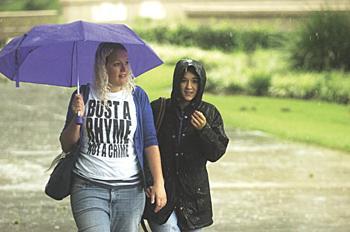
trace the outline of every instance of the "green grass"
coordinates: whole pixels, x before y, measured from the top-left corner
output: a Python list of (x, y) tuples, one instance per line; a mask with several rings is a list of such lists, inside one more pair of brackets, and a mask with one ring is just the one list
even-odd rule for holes
[[(240, 96), (229, 96), (205, 94), (204, 99), (216, 105), (222, 114), (227, 129), (237, 128), (259, 130), (267, 132), (282, 138), (298, 141), (310, 143), (341, 150), (350, 151), (350, 136), (348, 135), (350, 130), (350, 107), (348, 106), (315, 101), (309, 101), (290, 99), (280, 99), (264, 97)], [(152, 101), (160, 96), (169, 97), (171, 90), (173, 66), (165, 65), (161, 66), (141, 76), (136, 79), (137, 84), (141, 85), (148, 93)]]
[(142, 88), (146, 90), (149, 96), (150, 100), (155, 99), (161, 96), (166, 97), (170, 97), (170, 96), (172, 85), (173, 66), (167, 65), (163, 65), (146, 73), (136, 78), (136, 84), (140, 85)]
[(350, 136), (348, 136), (350, 130), (350, 126), (348, 122), (350, 118), (350, 111), (349, 107), (321, 102), (296, 100), (292, 99), (280, 99), (264, 98), (241, 96), (228, 96), (224, 98), (216, 96), (209, 95), (207, 99), (218, 106), (222, 112), (227, 126), (232, 127), (261, 130), (288, 139), (312, 143), (343, 150), (350, 151)]

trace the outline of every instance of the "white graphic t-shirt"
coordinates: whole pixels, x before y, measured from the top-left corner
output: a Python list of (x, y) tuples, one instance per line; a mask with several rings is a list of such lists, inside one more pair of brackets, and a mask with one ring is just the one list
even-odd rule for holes
[(76, 163), (74, 172), (83, 177), (94, 180), (107, 182), (112, 181), (121, 181), (125, 183), (131, 183), (138, 179), (139, 169), (137, 158), (134, 149), (133, 138), (136, 130), (137, 122), (135, 103), (131, 94), (124, 90), (113, 93), (108, 93), (105, 105), (98, 99), (92, 87), (85, 107), (84, 122), (83, 127), (81, 153)]

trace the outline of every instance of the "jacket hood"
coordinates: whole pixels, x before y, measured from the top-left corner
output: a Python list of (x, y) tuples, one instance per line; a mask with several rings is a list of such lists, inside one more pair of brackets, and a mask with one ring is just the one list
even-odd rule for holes
[(178, 104), (179, 100), (180, 98), (181, 100), (180, 84), (181, 80), (183, 77), (188, 67), (193, 67), (199, 79), (199, 84), (197, 93), (195, 97), (191, 102), (190, 105), (194, 108), (192, 109), (196, 109), (201, 102), (206, 82), (206, 73), (204, 68), (202, 64), (199, 62), (195, 60), (189, 59), (182, 59), (177, 62), (174, 70), (173, 79), (171, 98), (172, 103)]

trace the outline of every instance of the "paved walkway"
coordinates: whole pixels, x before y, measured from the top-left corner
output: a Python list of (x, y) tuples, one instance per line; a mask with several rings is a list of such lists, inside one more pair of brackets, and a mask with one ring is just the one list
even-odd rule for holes
[(210, 165), (210, 170), (215, 219), (215, 224), (205, 231), (220, 231), (269, 232), (273, 231), (284, 232), (343, 232), (350, 231), (350, 154), (324, 149), (317, 147), (281, 141), (275, 139), (260, 132), (244, 132), (236, 131), (231, 134), (231, 140), (228, 152), (223, 159), (216, 163)]
[[(335, 151), (312, 146), (280, 141), (260, 132), (247, 132), (235, 131), (230, 133), (231, 141), (227, 154), (217, 163), (209, 164), (209, 172), (211, 181), (215, 224), (204, 231), (230, 232), (232, 231), (247, 232), (350, 232), (350, 154)], [(40, 152), (27, 151), (7, 151), (0, 156), (0, 231), (46, 232), (51, 231), (75, 231), (75, 226), (72, 218), (68, 199), (59, 202), (49, 199), (43, 192), (44, 185), (48, 177), (48, 173), (43, 172), (57, 151), (50, 151)]]

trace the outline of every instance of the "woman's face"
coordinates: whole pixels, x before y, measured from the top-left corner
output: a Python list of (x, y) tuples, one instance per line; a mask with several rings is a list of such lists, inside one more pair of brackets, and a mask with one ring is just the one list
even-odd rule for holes
[(118, 50), (113, 51), (107, 58), (106, 68), (109, 82), (112, 86), (116, 87), (120, 87), (124, 85), (128, 82), (129, 74), (129, 69), (128, 56), (127, 51), (126, 51), (122, 49), (118, 49)]
[(195, 97), (198, 91), (199, 83), (199, 78), (191, 72), (187, 71), (188, 72), (185, 72), (183, 77), (180, 82), (180, 91), (182, 98), (185, 102), (189, 102), (193, 100)]

